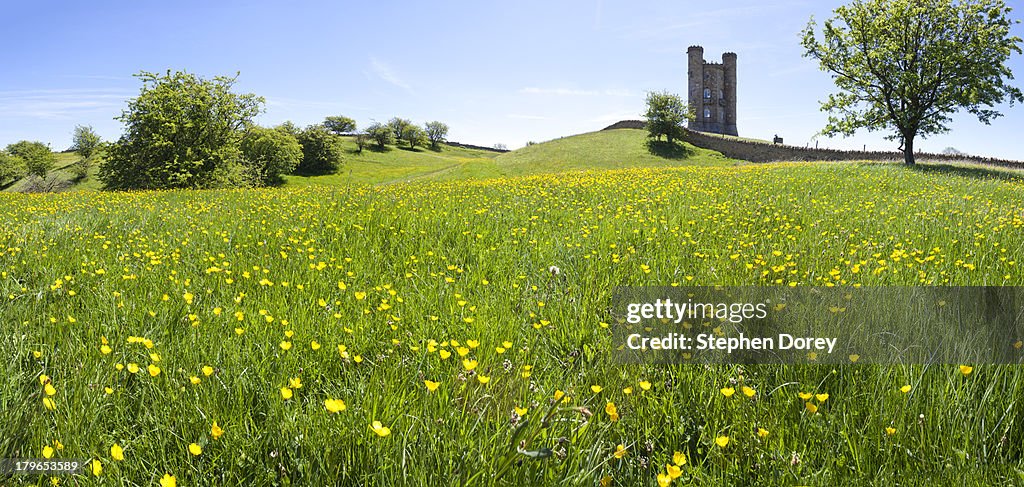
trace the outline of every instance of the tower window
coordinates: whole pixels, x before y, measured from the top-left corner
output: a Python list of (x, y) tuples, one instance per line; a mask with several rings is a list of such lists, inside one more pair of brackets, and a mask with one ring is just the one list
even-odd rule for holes
[(711, 91), (709, 88), (705, 88), (704, 91), (704, 99), (710, 99), (711, 97)]
[(709, 108), (705, 108), (704, 111), (704, 117), (707, 118), (711, 118), (711, 111)]
[(723, 90), (719, 90), (719, 99), (724, 99), (724, 92)]

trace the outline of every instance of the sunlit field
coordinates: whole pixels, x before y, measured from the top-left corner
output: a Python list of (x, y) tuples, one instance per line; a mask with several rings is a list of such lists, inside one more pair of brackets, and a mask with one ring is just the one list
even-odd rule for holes
[[(1024, 480), (1024, 369), (982, 364), (913, 365), (663, 366), (617, 364), (613, 356), (611, 294), (619, 285), (923, 286), (1024, 284), (1024, 182), (873, 164), (773, 164), (726, 167), (647, 168), (473, 181), (258, 190), (0, 195), (0, 412), (0, 451), (19, 457), (88, 460), (85, 475), (60, 478), (60, 485), (668, 485), (799, 485), (876, 484), (1020, 485)], [(0, 478), (0, 484), (51, 484), (50, 476)]]

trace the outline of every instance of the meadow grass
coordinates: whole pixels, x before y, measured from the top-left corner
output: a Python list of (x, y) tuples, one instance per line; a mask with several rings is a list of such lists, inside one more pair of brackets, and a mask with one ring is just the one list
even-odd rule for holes
[[(465, 181), (248, 190), (0, 195), (0, 356), (7, 358), (0, 384), (0, 457), (40, 457), (49, 446), (57, 458), (95, 459), (103, 471), (64, 481), (76, 485), (155, 485), (166, 474), (182, 485), (657, 485), (659, 479), (680, 484), (794, 485), (883, 484), (1017, 485), (1024, 481), (1024, 372), (1020, 367), (988, 365), (762, 365), (678, 366), (626, 365), (614, 361), (609, 301), (615, 286), (728, 285), (800, 286), (1021, 285), (1024, 238), (1024, 182), (902, 169), (891, 165), (802, 163), (640, 168)], [(48, 484), (50, 479), (17, 477), (2, 482)], [(116, 443), (124, 451), (121, 462), (110, 451)]]

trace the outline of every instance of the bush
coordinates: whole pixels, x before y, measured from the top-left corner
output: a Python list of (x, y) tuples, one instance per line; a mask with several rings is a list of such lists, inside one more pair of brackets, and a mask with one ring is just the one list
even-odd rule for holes
[(341, 166), (343, 155), (343, 148), (339, 137), (331, 133), (324, 127), (320, 125), (314, 125), (307, 128), (300, 133), (298, 139), (302, 149), (302, 159), (297, 168), (297, 172), (308, 174), (325, 174), (335, 172)]
[(20, 157), (9, 153), (5, 151), (0, 151), (0, 186), (5, 185), (22, 177), (25, 175), (25, 165), (24, 160)]
[(23, 160), (25, 169), (28, 175), (35, 175), (44, 180), (56, 162), (56, 158), (50, 149), (49, 146), (41, 142), (20, 141), (7, 147), (7, 151), (11, 154)]
[(283, 175), (292, 173), (303, 159), (303, 150), (296, 137), (284, 130), (259, 127), (253, 127), (242, 137), (240, 148), (242, 155), (243, 164), (248, 168), (256, 183), (260, 185), (273, 185), (283, 182)]
[(140, 95), (129, 102), (129, 106), (118, 119), (125, 123), (125, 132), (107, 153), (107, 160), (100, 168), (99, 176), (107, 189), (209, 188), (246, 185), (245, 168), (241, 165), (239, 145), (242, 131), (261, 110), (264, 100), (252, 94), (235, 94), (231, 90), (237, 78), (219, 77), (204, 79), (189, 73), (168, 71), (164, 76), (144, 72), (137, 75), (144, 83)]

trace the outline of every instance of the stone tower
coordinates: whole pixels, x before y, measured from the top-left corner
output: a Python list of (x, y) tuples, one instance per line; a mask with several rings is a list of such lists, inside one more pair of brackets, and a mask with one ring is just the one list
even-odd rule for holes
[(693, 130), (737, 136), (736, 103), (736, 54), (730, 52), (722, 54), (722, 63), (707, 63), (703, 57), (703, 48), (699, 46), (690, 46), (688, 50), (688, 101), (695, 119), (689, 123), (689, 128)]

